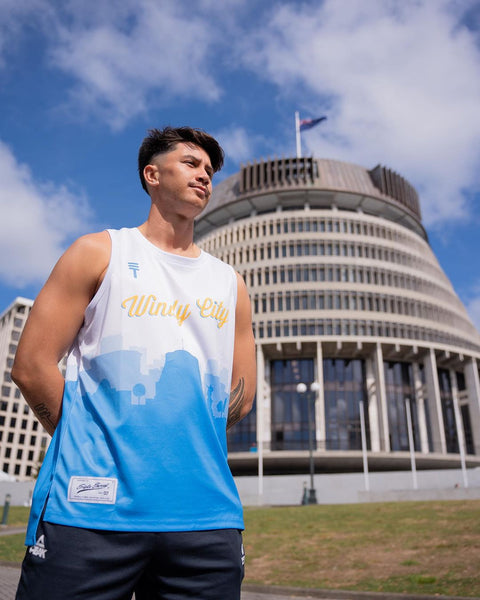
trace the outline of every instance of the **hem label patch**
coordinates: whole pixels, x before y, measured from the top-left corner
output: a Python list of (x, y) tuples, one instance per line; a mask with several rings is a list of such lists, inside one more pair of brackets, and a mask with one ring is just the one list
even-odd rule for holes
[(70, 479), (68, 490), (68, 501), (73, 502), (78, 502), (104, 504), (115, 504), (116, 500), (117, 486), (118, 480), (114, 478), (86, 477), (79, 477), (75, 476)]

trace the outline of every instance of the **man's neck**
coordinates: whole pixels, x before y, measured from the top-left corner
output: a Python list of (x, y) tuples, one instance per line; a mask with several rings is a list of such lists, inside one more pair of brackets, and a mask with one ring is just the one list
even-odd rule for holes
[(138, 227), (139, 231), (148, 241), (162, 250), (174, 254), (195, 258), (199, 256), (201, 251), (193, 241), (193, 224), (187, 222), (178, 227), (178, 223), (175, 227), (170, 223), (160, 219), (156, 219), (154, 224), (150, 218), (147, 221)]

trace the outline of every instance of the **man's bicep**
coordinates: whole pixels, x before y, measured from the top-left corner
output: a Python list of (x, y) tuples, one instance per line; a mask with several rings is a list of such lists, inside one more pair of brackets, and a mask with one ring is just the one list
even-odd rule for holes
[(79, 240), (65, 252), (58, 262), (34, 303), (19, 344), (18, 354), (21, 359), (23, 351), (29, 355), (34, 353), (43, 354), (46, 360), (60, 360), (70, 346), (83, 322), (84, 311), (95, 291), (97, 278), (106, 255), (102, 251), (101, 246), (94, 247), (88, 240)]

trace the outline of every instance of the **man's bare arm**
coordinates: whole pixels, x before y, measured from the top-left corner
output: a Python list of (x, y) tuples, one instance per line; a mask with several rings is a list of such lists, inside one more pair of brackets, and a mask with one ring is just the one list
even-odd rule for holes
[(255, 345), (252, 328), (251, 315), (251, 306), (247, 290), (243, 280), (237, 273), (238, 286), (236, 315), (235, 338), (232, 378), (232, 387), (230, 395), (227, 425), (227, 430), (245, 417), (251, 410), (256, 388), (256, 372)]
[(51, 435), (54, 431), (60, 419), (64, 386), (64, 379), (58, 367), (59, 362), (69, 349), (83, 322), (85, 309), (98, 288), (108, 265), (110, 254), (110, 238), (107, 231), (82, 237), (73, 244), (59, 260), (35, 301), (21, 337), (12, 369), (12, 378), (41, 423)]

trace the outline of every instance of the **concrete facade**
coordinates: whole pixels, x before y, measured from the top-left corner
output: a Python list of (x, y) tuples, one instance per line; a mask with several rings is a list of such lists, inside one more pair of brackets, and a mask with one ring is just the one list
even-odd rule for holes
[[(480, 463), (480, 391), (479, 378), (480, 336), (431, 249), (421, 219), (420, 204), (416, 190), (398, 174), (380, 165), (371, 170), (338, 161), (309, 158), (288, 158), (253, 162), (217, 185), (208, 207), (195, 224), (199, 246), (234, 266), (244, 277), (252, 299), (254, 331), (257, 345), (258, 380), (256, 413), (238, 426), (244, 432), (230, 435), (230, 459), (234, 471), (253, 474), (258, 458), (242, 455), (249, 445), (266, 459), (274, 453), (278, 472), (292, 470), (291, 460), (275, 450), (306, 450), (305, 418), (294, 414), (295, 384), (315, 384), (315, 392), (306, 392), (315, 403), (314, 433), (316, 462), (328, 471), (328, 460), (335, 469), (353, 468), (347, 456), (343, 461), (330, 450), (360, 450), (360, 411), (364, 411), (369, 455), (388, 455), (393, 462), (397, 456), (402, 469), (401, 453), (409, 450), (408, 425), (412, 425), (414, 451), (427, 469), (449, 457), (463, 458), (470, 467)], [(327, 372), (333, 364), (346, 369), (353, 360), (364, 375), (352, 375), (348, 383)], [(275, 382), (275, 370), (281, 360), (292, 372), (289, 381)], [(349, 401), (344, 399), (356, 384), (355, 397)], [(353, 469), (361, 469), (360, 455)], [(340, 425), (340, 410), (347, 414)]]
[(0, 367), (2, 375), (2, 382), (0, 390), (0, 471), (21, 480), (28, 480), (35, 474), (50, 441), (50, 437), (39, 423), (18, 389), (11, 379), (10, 374), (18, 342), (26, 320), (34, 301), (19, 297), (0, 315)]

